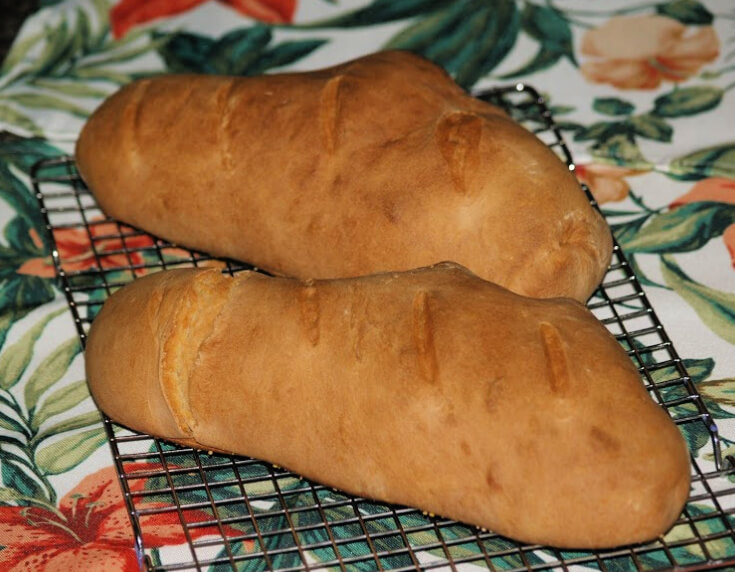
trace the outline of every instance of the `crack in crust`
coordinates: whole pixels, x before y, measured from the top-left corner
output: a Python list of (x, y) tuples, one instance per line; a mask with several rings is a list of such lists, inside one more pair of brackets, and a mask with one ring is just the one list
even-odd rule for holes
[(417, 356), (417, 365), (422, 378), (431, 383), (435, 383), (438, 375), (438, 363), (435, 346), (433, 324), (431, 312), (431, 294), (423, 290), (417, 293), (413, 301), (413, 335)]
[(345, 75), (337, 75), (327, 81), (321, 91), (319, 103), (319, 121), (321, 132), (323, 147), (328, 154), (333, 154), (338, 146), (338, 133), (340, 114), (340, 94)]
[(566, 396), (569, 392), (571, 384), (571, 380), (568, 361), (563, 346), (560, 334), (557, 328), (548, 322), (541, 322), (539, 329), (543, 345), (545, 357), (549, 367), (549, 374), (548, 379), (550, 387), (552, 393), (560, 397)]
[(217, 131), (217, 136), (218, 146), (221, 151), (220, 156), (222, 169), (229, 174), (234, 168), (235, 163), (233, 159), (232, 146), (232, 135), (230, 127), (233, 114), (237, 100), (235, 87), (237, 83), (236, 78), (232, 78), (218, 89), (216, 95), (218, 110), (218, 116), (220, 120)]
[(161, 323), (161, 354), (159, 364), (161, 391), (176, 424), (187, 437), (195, 437), (197, 423), (192, 412), (189, 397), (189, 382), (198, 364), (202, 348), (213, 333), (218, 319), (226, 307), (236, 281), (225, 279), (218, 269), (198, 275), (191, 285), (182, 291), (174, 287), (163, 295), (174, 298), (163, 303), (174, 306), (173, 311), (163, 312), (164, 316), (168, 313), (168, 319)]
[(437, 145), (449, 169), (455, 191), (462, 194), (467, 194), (469, 186), (468, 174), (476, 171), (479, 160), (479, 146), (482, 135), (482, 119), (475, 114), (459, 111), (455, 111), (441, 117), (436, 129), (435, 136)]
[(320, 320), (321, 312), (319, 294), (318, 290), (313, 281), (308, 281), (303, 283), (300, 289), (298, 298), (301, 322), (306, 336), (311, 345), (315, 346), (319, 343), (320, 335)]

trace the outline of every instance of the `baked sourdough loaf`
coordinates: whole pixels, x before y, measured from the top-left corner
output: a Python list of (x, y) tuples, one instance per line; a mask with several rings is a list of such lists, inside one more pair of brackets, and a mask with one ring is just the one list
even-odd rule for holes
[(518, 296), (451, 263), (430, 268), (340, 280), (302, 281), (247, 272), (229, 278), (215, 269), (172, 270), (141, 278), (110, 296), (91, 327), (86, 350), (87, 377), (96, 402), (111, 418), (134, 429), (202, 449), (237, 453), (267, 460), (332, 487), (377, 500), (408, 505), (482, 527), (524, 542), (572, 548), (600, 548), (651, 540), (668, 529), (679, 515), (689, 491), (689, 453), (680, 432), (665, 412), (650, 399), (633, 364), (617, 342), (583, 305), (569, 299), (534, 299)]
[(336, 278), (420, 267), (446, 260), (457, 261), (481, 277), (525, 295), (537, 297), (566, 296), (585, 301), (601, 281), (611, 256), (611, 237), (605, 221), (591, 206), (568, 168), (539, 140), (497, 108), (468, 95), (434, 64), (406, 52), (381, 52), (321, 71), (244, 78), (204, 76), (163, 76), (130, 83), (103, 103), (84, 126), (75, 151), (80, 172), (103, 210), (112, 217), (179, 244), (220, 256), (242, 260), (275, 274), (306, 278)]

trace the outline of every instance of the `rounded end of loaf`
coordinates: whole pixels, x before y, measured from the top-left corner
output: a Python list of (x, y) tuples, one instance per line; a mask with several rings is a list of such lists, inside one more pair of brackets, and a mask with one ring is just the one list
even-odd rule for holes
[[(556, 493), (553, 505), (556, 509), (545, 512), (541, 506), (534, 522), (524, 522), (524, 534), (514, 536), (527, 542), (571, 550), (600, 550), (649, 543), (666, 534), (681, 515), (690, 493), (691, 479), (690, 456), (684, 439), (669, 419), (662, 419), (654, 444), (645, 444), (646, 455), (642, 456), (636, 445), (638, 427), (634, 421), (629, 424), (630, 431), (627, 435), (629, 454), (622, 454), (619, 460), (614, 459), (616, 452), (604, 449), (607, 437), (602, 434), (592, 437), (600, 440), (598, 447), (603, 449), (596, 463), (594, 455), (590, 455), (590, 467), (567, 465), (573, 468), (566, 478), (557, 473)], [(577, 490), (569, 491), (566, 485), (577, 482)], [(584, 438), (584, 431), (578, 431), (577, 439)], [(646, 412), (650, 422), (651, 412)]]
[[(606, 549), (649, 542), (668, 532), (681, 514), (690, 492), (691, 460), (686, 440), (672, 419), (646, 392), (636, 368), (615, 339), (582, 305), (570, 300), (539, 300), (538, 304), (550, 306), (540, 325), (544, 359), (535, 363), (530, 353), (523, 365), (526, 389), (517, 393), (523, 398), (503, 414), (509, 414), (504, 425), (519, 428), (517, 434), (507, 438), (519, 453), (518, 464), (510, 468), (500, 463), (487, 465), (488, 487), (496, 497), (495, 513), (486, 517), (498, 519), (494, 532), (529, 543), (574, 550)], [(552, 305), (558, 307), (564, 315), (553, 315)]]
[[(192, 435), (194, 422), (191, 417), (187, 401), (185, 380), (196, 348), (206, 336), (229, 289), (229, 283), (218, 269), (179, 269), (142, 277), (120, 289), (109, 297), (93, 323), (88, 336), (85, 351), (86, 376), (91, 393), (99, 408), (114, 421), (137, 430), (189, 445), (195, 445)], [(194, 307), (206, 307), (208, 312), (192, 312)]]
[[(91, 115), (82, 127), (75, 146), (75, 160), (77, 169), (81, 177), (89, 188), (94, 192), (99, 188), (105, 188), (105, 177), (108, 183), (118, 180), (117, 171), (120, 160), (119, 146), (121, 138), (126, 137), (122, 129), (124, 109), (134, 84), (128, 84), (106, 99), (102, 103)], [(95, 194), (96, 200), (106, 202), (104, 194), (99, 197)]]
[(546, 247), (536, 249), (527, 262), (529, 266), (534, 268), (534, 272), (525, 272), (512, 274), (505, 287), (524, 296), (538, 298), (570, 298), (585, 303), (601, 283), (612, 259), (613, 245), (611, 232), (603, 217), (591, 207), (589, 211), (573, 211), (559, 218), (557, 235), (547, 243)]
[[(481, 230), (482, 248), (472, 253), (474, 258), (464, 264), (486, 280), (498, 283), (516, 293), (533, 298), (571, 298), (585, 303), (598, 287), (606, 272), (612, 257), (613, 245), (611, 230), (601, 213), (593, 207), (577, 179), (564, 162), (536, 136), (514, 121), (504, 117), (486, 118), (479, 147), (483, 156), (493, 158), (479, 165), (474, 184), (478, 189), (471, 189), (469, 195), (484, 201), (495, 201), (482, 210), (488, 218)], [(504, 245), (498, 252), (492, 251), (499, 243)]]

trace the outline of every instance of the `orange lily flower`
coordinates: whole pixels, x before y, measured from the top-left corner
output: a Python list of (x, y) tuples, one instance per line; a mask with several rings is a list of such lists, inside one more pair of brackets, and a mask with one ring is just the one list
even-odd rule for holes
[[(73, 570), (134, 572), (139, 570), (130, 522), (114, 468), (108, 467), (86, 477), (59, 502), (58, 507), (22, 506), (0, 506), (0, 545), (4, 546), (0, 552), (0, 568), (10, 571), (36, 570), (69, 572)], [(145, 544), (149, 548), (184, 544), (187, 540), (176, 511), (160, 511), (139, 516)], [(219, 534), (215, 526), (190, 527), (188, 534), (196, 539), (206, 535)], [(186, 513), (189, 522), (204, 522), (212, 518), (201, 511), (191, 511)], [(160, 470), (160, 466), (147, 463), (137, 463), (127, 468), (137, 471)], [(162, 503), (144, 502), (136, 505), (141, 511), (166, 507)], [(145, 479), (129, 480), (132, 493), (144, 490)]]
[[(153, 20), (185, 12), (202, 4), (208, 0), (121, 0), (110, 10), (110, 19), (113, 36), (118, 39), (122, 37), (133, 27)], [(273, 23), (284, 23), (291, 22), (296, 8), (297, 0), (217, 0), (224, 4), (229, 6), (242, 14), (264, 22)]]
[[(135, 233), (131, 228), (113, 223), (89, 224), (89, 235), (85, 230), (77, 228), (61, 229), (54, 230), (54, 237), (64, 270), (68, 272), (77, 272), (99, 267), (108, 268), (126, 267), (142, 265), (145, 261), (139, 249), (154, 246), (154, 241), (148, 235)], [(18, 269), (17, 273), (49, 278), (54, 277), (55, 271), (51, 256), (29, 259)], [(30, 230), (31, 238), (38, 249), (42, 248), (42, 243), (36, 231)], [(143, 273), (144, 269), (136, 269), (136, 273)]]

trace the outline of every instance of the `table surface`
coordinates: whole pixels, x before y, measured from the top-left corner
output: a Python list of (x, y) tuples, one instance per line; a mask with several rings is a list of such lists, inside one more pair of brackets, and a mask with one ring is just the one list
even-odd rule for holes
[[(34, 197), (31, 167), (37, 161), (70, 153), (84, 120), (111, 92), (137, 77), (166, 72), (219, 73), (240, 75), (320, 68), (381, 49), (410, 49), (440, 63), (468, 90), (524, 82), (544, 95), (575, 159), (577, 176), (594, 194), (659, 319), (689, 371), (693, 383), (718, 426), (724, 456), (735, 450), (735, 27), (735, 6), (729, 0), (591, 3), (571, 0), (478, 2), (474, 1), (334, 2), (330, 0), (176, 1), (48, 0), (26, 18), (0, 69), (0, 384), (0, 558), (2, 569), (61, 569), (138, 570), (139, 559), (103, 423), (86, 389), (82, 352), (75, 325), (56, 277), (43, 221)], [(169, 517), (146, 522), (145, 551), (159, 568), (185, 554), (192, 539)], [(55, 235), (60, 256), (74, 259), (77, 270), (96, 264), (76, 235)], [(712, 541), (706, 563), (735, 553), (735, 540), (724, 534)], [(693, 457), (706, 472), (713, 469), (712, 454), (703, 443), (690, 441)], [(735, 505), (729, 497), (722, 502), (728, 516)], [(721, 476), (718, 483), (724, 491), (732, 477)]]

